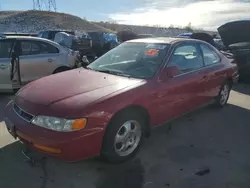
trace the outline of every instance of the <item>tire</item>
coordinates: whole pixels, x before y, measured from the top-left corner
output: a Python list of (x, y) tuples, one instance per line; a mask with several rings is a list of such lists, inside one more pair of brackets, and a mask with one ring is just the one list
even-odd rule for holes
[(13, 93), (16, 94), (19, 90), (20, 89), (13, 89)]
[[(145, 127), (145, 120), (139, 114), (134, 111), (126, 111), (116, 116), (110, 123), (107, 128), (103, 141), (101, 155), (103, 157), (109, 162), (113, 163), (117, 163), (124, 162), (132, 158), (136, 154), (140, 147), (144, 139)], [(121, 151), (123, 147), (124, 147), (124, 151)], [(118, 140), (120, 137), (121, 141)]]
[(227, 81), (223, 83), (218, 94), (218, 95), (215, 100), (215, 106), (220, 108), (224, 107), (227, 103), (229, 98), (231, 89), (231, 85), (229, 81)]
[(53, 73), (54, 74), (66, 71), (70, 70), (70, 68), (66, 67), (60, 67), (56, 69)]

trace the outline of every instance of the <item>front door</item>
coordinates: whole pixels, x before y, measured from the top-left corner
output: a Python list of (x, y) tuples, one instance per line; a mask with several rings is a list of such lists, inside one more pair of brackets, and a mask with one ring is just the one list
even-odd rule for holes
[(167, 67), (175, 66), (179, 68), (179, 73), (174, 77), (158, 83), (158, 85), (155, 85), (153, 90), (155, 91), (154, 98), (154, 102), (156, 107), (154, 112), (153, 124), (159, 124), (163, 123), (168, 120), (179, 116), (187, 112), (192, 110), (200, 105), (204, 102), (203, 94), (204, 90), (202, 76), (199, 72), (204, 66), (202, 57), (199, 48), (196, 44), (190, 43), (177, 45), (172, 54), (168, 63), (167, 62)]
[(22, 40), (21, 42), (20, 40), (21, 46), (21, 54), (19, 58), (20, 60), (20, 72), (22, 84), (25, 84), (29, 82), (33, 81), (42, 77), (50, 75), (54, 71), (56, 59), (57, 59), (59, 54), (59, 50), (55, 47), (51, 45), (41, 41), (29, 40)]
[(12, 89), (12, 82), (10, 78), (11, 68), (11, 55), (14, 43), (14, 41), (12, 40), (7, 39), (3, 39), (1, 40), (0, 41), (0, 92), (11, 91)]

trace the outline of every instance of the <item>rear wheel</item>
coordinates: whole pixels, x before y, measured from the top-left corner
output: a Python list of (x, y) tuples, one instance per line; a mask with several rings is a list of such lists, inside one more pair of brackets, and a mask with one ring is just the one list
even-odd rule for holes
[(231, 89), (231, 85), (230, 82), (227, 81), (223, 84), (222, 85), (220, 91), (218, 95), (215, 100), (215, 106), (218, 107), (224, 107), (226, 105), (229, 98), (230, 93)]
[(138, 150), (143, 140), (144, 136), (145, 128), (145, 124), (143, 118), (135, 113), (127, 112), (128, 113), (123, 113), (117, 116), (110, 124), (107, 128), (105, 136), (103, 141), (102, 156), (110, 162), (123, 162), (133, 157), (134, 155)]

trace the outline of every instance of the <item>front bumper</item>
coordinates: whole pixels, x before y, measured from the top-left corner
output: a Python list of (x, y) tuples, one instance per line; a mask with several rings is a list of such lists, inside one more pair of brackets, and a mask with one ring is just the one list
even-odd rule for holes
[(15, 138), (19, 138), (22, 143), (23, 143), (31, 149), (38, 151), (44, 154), (45, 156), (54, 157), (64, 161), (73, 162), (78, 161), (94, 156), (99, 155), (101, 149), (103, 134), (104, 134), (102, 129), (83, 130), (79, 131), (71, 132), (58, 132), (46, 129), (32, 124), (19, 117), (13, 109), (13, 102), (11, 102), (6, 106), (6, 110), (5, 123), (7, 128), (10, 134)]

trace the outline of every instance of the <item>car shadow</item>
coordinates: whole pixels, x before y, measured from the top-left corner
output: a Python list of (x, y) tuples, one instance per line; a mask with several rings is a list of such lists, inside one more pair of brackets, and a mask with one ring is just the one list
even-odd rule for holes
[(0, 94), (0, 108), (1, 106), (0, 115), (0, 122), (3, 121), (5, 110), (4, 108), (11, 99), (12, 101), (13, 95), (7, 94)]
[[(57, 187), (64, 188), (76, 188), (80, 187), (93, 188), (135, 188), (150, 187), (154, 184), (157, 187), (189, 187), (218, 187), (225, 184), (229, 181), (233, 181), (235, 187), (246, 187), (250, 185), (245, 183), (244, 177), (250, 174), (249, 167), (244, 165), (250, 163), (250, 153), (246, 148), (246, 143), (250, 143), (249, 131), (250, 133), (250, 127), (247, 122), (250, 122), (250, 110), (229, 103), (224, 109), (215, 110), (209, 107), (189, 114), (181, 118), (156, 129), (153, 132), (151, 137), (147, 139), (137, 156), (130, 161), (120, 164), (107, 164), (98, 157), (75, 163), (67, 163), (49, 158), (44, 158), (34, 153), (35, 164), (31, 163), (23, 156), (22, 152), (26, 148), (19, 142), (15, 142), (5, 146), (0, 151), (0, 187), (6, 187), (10, 188), (23, 187), (53, 188)], [(209, 176), (200, 179), (193, 175), (194, 170), (202, 164), (206, 165), (213, 169)], [(231, 180), (230, 177), (235, 177)]]
[(247, 95), (250, 95), (250, 85), (248, 84), (236, 84), (233, 88), (234, 91)]

